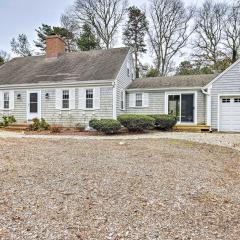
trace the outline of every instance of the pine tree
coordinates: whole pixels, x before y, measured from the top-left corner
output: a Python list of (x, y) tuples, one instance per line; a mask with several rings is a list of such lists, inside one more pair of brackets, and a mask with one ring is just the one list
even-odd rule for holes
[(42, 24), (42, 26), (37, 29), (36, 30), (38, 37), (38, 41), (34, 41), (36, 47), (40, 48), (42, 50), (40, 51), (45, 51), (46, 47), (46, 39), (47, 37), (55, 34), (59, 36), (64, 40), (65, 40), (66, 46), (66, 50), (69, 52), (73, 51), (75, 42), (75, 38), (74, 33), (73, 33), (69, 31), (65, 28), (61, 27), (51, 26), (46, 24)]
[(92, 31), (90, 26), (88, 24), (84, 24), (83, 26), (83, 30), (81, 35), (80, 36), (77, 40), (77, 44), (78, 48), (82, 51), (87, 51), (95, 49), (99, 49), (100, 47), (100, 43), (98, 39), (96, 37)]
[(145, 13), (143, 12), (138, 8), (134, 6), (133, 6), (128, 9), (128, 18), (129, 18), (124, 31), (123, 33), (124, 39), (124, 44), (127, 46), (131, 47), (132, 51), (134, 55), (135, 65), (136, 77), (139, 78), (139, 55), (140, 53), (144, 53), (147, 51), (145, 42), (144, 38), (147, 31), (148, 26), (148, 22), (147, 22)]

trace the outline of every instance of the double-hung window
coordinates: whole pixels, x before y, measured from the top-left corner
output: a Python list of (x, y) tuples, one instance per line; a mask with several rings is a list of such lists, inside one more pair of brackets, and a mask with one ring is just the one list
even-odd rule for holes
[(9, 109), (10, 107), (10, 99), (9, 92), (4, 92), (4, 97), (3, 95), (4, 101), (4, 109)]
[(93, 99), (94, 95), (93, 97), (94, 93), (93, 95), (93, 89), (86, 89), (86, 109), (93, 109), (94, 105), (93, 107), (94, 104)]
[(70, 97), (69, 90), (63, 90), (62, 93), (62, 109), (69, 109), (69, 102), (70, 98), (69, 95)]
[(143, 105), (143, 94), (141, 93), (137, 93), (136, 96), (136, 107), (142, 107)]

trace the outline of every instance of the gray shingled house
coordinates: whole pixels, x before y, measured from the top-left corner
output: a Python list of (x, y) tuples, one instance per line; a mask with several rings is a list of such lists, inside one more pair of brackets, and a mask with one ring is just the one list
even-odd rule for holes
[(73, 126), (77, 123), (81, 123), (87, 127), (90, 119), (95, 118), (114, 118), (123, 113), (150, 114), (175, 114), (178, 118), (178, 124), (191, 126), (206, 125), (220, 131), (240, 131), (240, 62), (238, 61), (220, 75), (205, 75), (162, 77), (135, 80), (132, 56), (128, 48), (118, 48), (106, 50), (96, 50), (87, 52), (65, 53), (64, 43), (58, 36), (52, 36), (47, 39), (46, 56), (39, 56), (16, 58), (0, 67), (0, 114), (5, 115), (14, 115), (19, 123), (31, 122), (33, 118), (45, 118), (50, 124), (61, 124), (65, 126)]

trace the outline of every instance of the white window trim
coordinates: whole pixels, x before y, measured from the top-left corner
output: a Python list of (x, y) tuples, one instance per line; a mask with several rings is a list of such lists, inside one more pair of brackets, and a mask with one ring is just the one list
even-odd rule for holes
[(30, 101), (29, 94), (32, 93), (38, 93), (38, 118), (41, 119), (42, 115), (42, 99), (41, 92), (42, 94), (41, 90), (28, 90), (27, 93), (27, 99), (26, 103), (27, 111), (27, 123), (30, 119), (30, 112), (29, 105)]
[[(11, 110), (10, 106), (12, 99), (9, 98), (11, 98), (10, 94), (11, 96), (10, 91), (3, 91), (3, 110), (6, 111), (10, 111)], [(4, 94), (7, 93), (8, 93), (8, 103), (9, 107), (7, 108), (5, 108), (5, 103)]]
[[(70, 109), (70, 89), (61, 89), (61, 111), (69, 111)], [(63, 97), (63, 93), (64, 91), (68, 91), (69, 96), (68, 101), (68, 108), (63, 108), (63, 99), (64, 101)]]
[[(171, 95), (180, 95), (180, 99), (182, 94), (194, 94), (194, 121), (193, 123), (179, 122), (176, 124), (181, 125), (197, 125), (198, 121), (197, 122), (198, 116), (198, 108), (197, 104), (198, 100), (198, 95), (197, 91), (177, 91), (175, 92), (165, 92), (165, 105), (164, 110), (165, 108), (165, 114), (168, 114), (168, 96)], [(181, 103), (180, 105), (180, 113), (181, 111)]]
[[(95, 98), (94, 93), (94, 88), (85, 88), (85, 110), (87, 111), (91, 111), (95, 110), (94, 105), (94, 96)], [(93, 92), (93, 98), (92, 99), (93, 103), (93, 107), (91, 108), (87, 108), (87, 90), (92, 90)]]
[[(136, 94), (135, 92), (135, 107), (138, 108), (143, 108), (143, 96), (144, 98), (143, 94), (145, 94), (141, 92), (137, 92)], [(142, 105), (141, 106), (137, 106), (137, 95), (140, 94), (141, 94), (141, 99)]]

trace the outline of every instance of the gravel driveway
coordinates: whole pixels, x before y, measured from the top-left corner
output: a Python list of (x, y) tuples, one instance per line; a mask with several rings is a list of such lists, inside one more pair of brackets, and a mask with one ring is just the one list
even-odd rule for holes
[(240, 235), (240, 158), (239, 151), (227, 148), (171, 139), (109, 140), (98, 141), (94, 140), (73, 140), (67, 139), (59, 140), (37, 139), (6, 139), (0, 138), (0, 239), (29, 240), (33, 239), (62, 240), (118, 240), (122, 239), (163, 240), (167, 239), (194, 240), (217, 239), (238, 240)]

